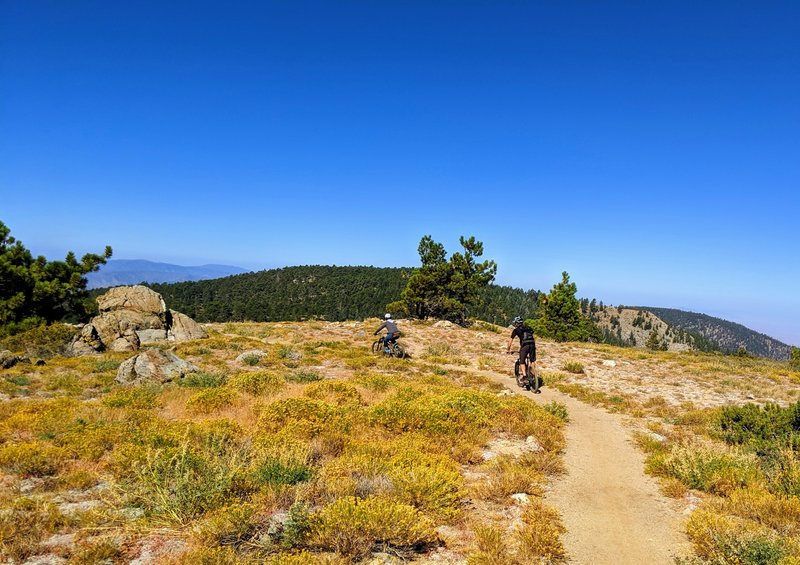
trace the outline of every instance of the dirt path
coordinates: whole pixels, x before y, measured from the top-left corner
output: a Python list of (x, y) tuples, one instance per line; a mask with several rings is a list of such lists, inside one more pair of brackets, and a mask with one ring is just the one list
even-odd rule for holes
[(656, 481), (643, 473), (644, 457), (631, 441), (631, 432), (623, 426), (620, 417), (548, 389), (534, 399), (538, 402), (559, 401), (567, 406), (570, 418), (566, 433), (567, 446), (565, 455), (566, 475), (555, 482), (546, 500), (560, 511), (568, 531), (563, 539), (574, 564), (672, 564), (676, 556), (687, 554), (688, 543), (682, 531), (683, 518), (678, 504), (660, 494)]
[[(690, 554), (689, 544), (683, 531), (682, 504), (661, 495), (656, 480), (644, 474), (644, 456), (632, 441), (632, 431), (624, 425), (623, 417), (581, 402), (548, 387), (544, 387), (541, 394), (536, 395), (516, 389), (520, 393), (541, 404), (557, 401), (567, 406), (570, 421), (566, 429), (565, 476), (557, 480), (546, 496), (548, 503), (559, 511), (568, 531), (562, 538), (572, 563), (599, 565), (646, 565), (674, 564), (675, 557)], [(514, 381), (507, 376), (487, 371), (482, 373), (510, 387)]]

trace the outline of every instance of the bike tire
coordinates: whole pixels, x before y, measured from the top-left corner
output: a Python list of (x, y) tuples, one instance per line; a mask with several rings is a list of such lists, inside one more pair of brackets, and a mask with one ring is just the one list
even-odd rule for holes
[(520, 363), (518, 359), (515, 363), (514, 369), (515, 381), (519, 387), (524, 388), (525, 386), (525, 380), (524, 375), (521, 374), (520, 367)]
[(402, 359), (406, 355), (404, 350), (399, 344), (395, 343), (392, 349), (392, 353), (394, 357)]
[(382, 339), (378, 339), (372, 343), (372, 352), (375, 353), (382, 353), (383, 351), (383, 341)]
[(541, 384), (541, 380), (539, 376), (533, 368), (529, 364), (528, 377), (528, 382), (530, 387), (532, 391), (537, 392), (540, 390)]

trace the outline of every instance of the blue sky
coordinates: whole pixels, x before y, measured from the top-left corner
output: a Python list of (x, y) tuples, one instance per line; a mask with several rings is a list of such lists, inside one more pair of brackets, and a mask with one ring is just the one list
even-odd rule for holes
[(568, 270), (583, 296), (619, 303), (674, 307), (725, 317), (793, 344), (800, 344), (799, 184), (800, 127), (800, 4), (793, 2), (449, 2), (57, 2), (0, 0), (0, 219), (35, 253), (58, 259), (69, 249), (82, 253), (113, 245), (115, 258), (139, 258), (183, 264), (222, 263), (257, 269), (300, 264), (416, 265), (418, 240), (427, 233), (454, 252), (460, 235), (475, 235), (498, 264), (498, 283), (547, 290)]

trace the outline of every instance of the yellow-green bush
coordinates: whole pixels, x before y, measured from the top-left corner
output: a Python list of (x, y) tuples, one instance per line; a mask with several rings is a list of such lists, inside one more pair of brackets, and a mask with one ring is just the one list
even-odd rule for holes
[(348, 383), (339, 381), (324, 381), (314, 383), (308, 386), (305, 391), (305, 396), (337, 405), (358, 404), (362, 404), (362, 399), (356, 388), (352, 385)]
[(719, 514), (715, 512), (700, 508), (693, 512), (687, 524), (687, 532), (699, 557), (714, 563), (786, 563), (790, 560), (800, 558), (800, 548), (797, 543), (781, 537), (774, 531), (754, 521)]
[(400, 389), (393, 395), (371, 408), (369, 416), (372, 422), (394, 432), (422, 431), (430, 434), (457, 435), (476, 429), (488, 428), (500, 409), (500, 403), (495, 395), (480, 391), (454, 388), (428, 392), (423, 389), (408, 386)]
[(381, 498), (368, 498), (344, 497), (330, 504), (311, 516), (310, 537), (311, 544), (325, 550), (331, 550), (343, 555), (356, 558), (364, 556), (374, 548), (382, 550), (406, 551), (425, 546), (437, 539), (433, 523), (412, 506)]
[(188, 411), (198, 414), (204, 414), (213, 412), (229, 406), (233, 404), (237, 396), (236, 392), (230, 389), (224, 387), (204, 389), (196, 393), (188, 398), (186, 404)]
[(333, 497), (353, 495), (363, 498), (378, 495), (415, 507), (438, 519), (450, 520), (458, 515), (460, 503), (463, 496), (463, 479), (456, 463), (447, 457), (423, 452), (404, 442), (397, 442), (386, 445), (362, 445), (349, 453), (329, 462), (323, 469), (321, 479), (328, 493)]
[(303, 398), (290, 398), (269, 403), (262, 411), (258, 425), (260, 429), (266, 432), (277, 432), (285, 428), (290, 429), (299, 437), (311, 437), (319, 434), (328, 427), (339, 430), (346, 433), (349, 426), (348, 414), (342, 409), (322, 401)]
[(262, 395), (273, 395), (281, 391), (286, 385), (285, 379), (280, 375), (264, 371), (257, 371), (253, 372), (245, 372), (237, 374), (229, 379), (230, 386), (235, 389), (255, 396)]
[(225, 545), (238, 546), (248, 541), (255, 535), (258, 525), (256, 519), (256, 508), (253, 504), (237, 502), (210, 512), (192, 526), (192, 531), (198, 541), (203, 544), (210, 547)]
[(63, 465), (68, 457), (67, 451), (63, 448), (39, 441), (11, 444), (0, 445), (0, 465), (4, 470), (24, 476), (45, 476), (55, 474)]
[(118, 388), (107, 395), (102, 399), (102, 403), (107, 406), (114, 408), (127, 407), (145, 409), (153, 408), (159, 405), (158, 397), (159, 393), (158, 387), (148, 386), (139, 386), (135, 387), (124, 387)]

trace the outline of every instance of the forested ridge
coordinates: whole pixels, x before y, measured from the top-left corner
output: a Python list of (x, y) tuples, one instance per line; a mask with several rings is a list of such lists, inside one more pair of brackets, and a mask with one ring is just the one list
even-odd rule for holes
[[(381, 316), (389, 303), (398, 300), (412, 272), (413, 268), (385, 268), (365, 266), (317, 266), (287, 267), (237, 275), (212, 280), (148, 285), (163, 296), (169, 307), (187, 314), (200, 322), (297, 320), (317, 318), (331, 321), (352, 320)], [(469, 311), (470, 317), (506, 325), (516, 314), (534, 318), (538, 311), (538, 292), (505, 286), (491, 285), (482, 292), (483, 303)]]
[(752, 355), (782, 359), (788, 359), (790, 350), (790, 346), (766, 335), (755, 331), (740, 324), (704, 314), (684, 311), (676, 309), (648, 307), (630, 307), (650, 311), (672, 326), (700, 335), (718, 345), (723, 352), (734, 353), (742, 349)]

